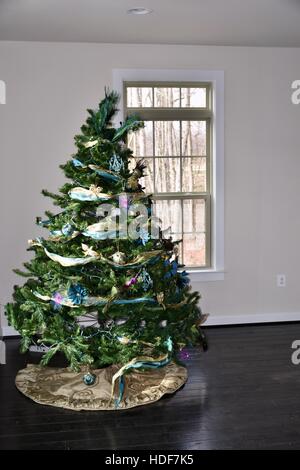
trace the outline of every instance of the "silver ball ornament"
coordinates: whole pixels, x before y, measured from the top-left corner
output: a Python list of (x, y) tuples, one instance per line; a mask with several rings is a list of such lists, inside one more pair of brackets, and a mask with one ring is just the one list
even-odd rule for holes
[(114, 263), (121, 264), (125, 264), (125, 254), (121, 252), (117, 252), (115, 253), (111, 256), (111, 257), (114, 262)]

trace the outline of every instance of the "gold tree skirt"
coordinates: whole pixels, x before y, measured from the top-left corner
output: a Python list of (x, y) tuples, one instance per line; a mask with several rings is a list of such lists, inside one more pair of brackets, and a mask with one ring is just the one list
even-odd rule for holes
[(41, 404), (76, 410), (107, 410), (126, 409), (155, 402), (165, 394), (175, 393), (187, 380), (187, 369), (172, 362), (163, 367), (144, 371), (134, 370), (124, 376), (125, 386), (123, 397), (117, 408), (112, 394), (112, 378), (119, 368), (115, 365), (102, 369), (92, 371), (96, 376), (95, 384), (88, 386), (84, 384), (83, 379), (84, 372), (74, 372), (67, 368), (53, 368), (30, 364), (24, 369), (19, 371), (16, 377), (16, 386), (22, 393), (36, 402)]

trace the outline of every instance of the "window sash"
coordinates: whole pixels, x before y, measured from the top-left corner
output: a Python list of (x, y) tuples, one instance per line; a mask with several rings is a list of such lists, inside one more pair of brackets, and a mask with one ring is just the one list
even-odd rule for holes
[[(188, 111), (207, 112), (211, 113), (212, 107), (212, 87), (210, 82), (174, 82), (162, 81), (158, 82), (136, 81), (124, 81), (123, 86), (124, 106), (128, 112), (130, 110), (135, 110), (136, 113), (137, 110), (150, 111), (158, 111), (162, 112), (169, 111)], [(177, 88), (204, 88), (206, 91), (206, 107), (170, 107), (170, 108), (154, 106), (154, 88), (168, 88), (170, 87)], [(146, 88), (152, 88), (152, 99), (153, 107), (128, 107), (127, 102), (127, 98), (128, 96), (127, 89), (131, 87)]]
[[(141, 120), (154, 122), (157, 121), (180, 121), (180, 128), (182, 125), (182, 121), (206, 121), (206, 156), (200, 155), (182, 156), (182, 147), (179, 156), (174, 156), (170, 155), (169, 158), (176, 158), (180, 159), (180, 171), (181, 189), (182, 185), (183, 168), (182, 161), (186, 158), (206, 158), (206, 191), (198, 192), (153, 193), (152, 200), (180, 200), (201, 199), (205, 200), (205, 241), (205, 265), (197, 266), (191, 266), (185, 265), (189, 271), (206, 269), (211, 267), (211, 203), (212, 181), (212, 161), (211, 157), (212, 139), (212, 87), (210, 82), (149, 82), (125, 81), (123, 83), (124, 109), (126, 118), (133, 115), (138, 115)], [(206, 89), (206, 107), (175, 107), (171, 108), (161, 107), (154, 107), (154, 88), (161, 87), (189, 88), (193, 87)], [(152, 91), (153, 107), (127, 107), (127, 87), (151, 87)], [(168, 158), (168, 156), (149, 156), (140, 157), (145, 158), (152, 159), (153, 163), (153, 178), (155, 183), (155, 167), (154, 162), (156, 158)], [(153, 126), (153, 153), (155, 153), (155, 131)], [(183, 223), (183, 208), (182, 210), (182, 225)], [(182, 226), (182, 234), (184, 232)], [(184, 249), (182, 243), (182, 251)]]
[[(148, 160), (152, 160), (153, 164), (153, 177), (154, 183), (156, 179), (155, 159), (165, 159), (169, 158), (178, 159), (180, 162), (180, 167), (181, 189), (182, 187), (183, 165), (183, 161), (188, 158), (198, 159), (205, 158), (206, 160), (206, 191), (196, 192), (185, 192), (181, 191), (178, 193), (195, 194), (211, 194), (211, 177), (212, 173), (211, 162), (211, 142), (212, 138), (211, 133), (211, 120), (207, 118), (208, 119), (201, 119), (198, 117), (197, 121), (206, 121), (206, 155), (182, 155), (182, 147), (179, 155), (145, 155), (141, 158)], [(153, 134), (152, 138), (153, 146), (153, 153), (155, 153), (155, 129), (153, 124)], [(144, 121), (148, 121), (142, 118), (141, 114), (138, 115)], [(150, 121), (154, 123), (157, 120), (151, 119)], [(182, 121), (180, 119), (180, 129), (182, 125)], [(186, 121), (192, 121), (192, 119), (186, 119)], [(173, 120), (179, 121), (178, 117)], [(125, 115), (130, 116), (130, 112)], [(158, 121), (163, 121), (163, 119), (159, 119)], [(159, 192), (154, 194), (160, 194)], [(181, 134), (181, 128), (180, 131)]]
[[(206, 269), (211, 267), (211, 194), (202, 194), (190, 193), (192, 194), (184, 193), (162, 193), (160, 194), (153, 194), (152, 198), (154, 202), (162, 200), (177, 200), (181, 201), (194, 199), (195, 200), (201, 200), (201, 199), (205, 201), (205, 230), (201, 233), (205, 233), (205, 264), (200, 266), (190, 266), (185, 263), (185, 269), (188, 269), (190, 271), (202, 269)], [(188, 232), (184, 232), (183, 223), (184, 223), (183, 208), (182, 211), (182, 235)], [(184, 251), (183, 253), (183, 261), (184, 259)]]

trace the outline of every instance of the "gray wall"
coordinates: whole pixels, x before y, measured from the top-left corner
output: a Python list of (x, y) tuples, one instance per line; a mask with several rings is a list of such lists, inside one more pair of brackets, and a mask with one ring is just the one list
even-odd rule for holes
[[(0, 78), (7, 83), (7, 105), (0, 105), (1, 185), (1, 268), (0, 299), (1, 305), (10, 299), (13, 284), (22, 281), (10, 271), (27, 259), (27, 240), (36, 236), (38, 231), (34, 224), (35, 218), (51, 205), (39, 192), (44, 187), (54, 191), (64, 181), (58, 166), (74, 151), (73, 138), (86, 116), (85, 108), (94, 106), (103, 95), (103, 87), (112, 83), (112, 68), (189, 68), (225, 70), (225, 281), (195, 283), (202, 294), (202, 309), (219, 318), (229, 315), (244, 316), (261, 314), (300, 313), (298, 268), (300, 259), (300, 219), (299, 214), (300, 192), (300, 106), (291, 105), (291, 82), (300, 77), (300, 49), (138, 45), (119, 45), (1, 42), (0, 47)], [(286, 273), (287, 288), (276, 288), (276, 273)]]

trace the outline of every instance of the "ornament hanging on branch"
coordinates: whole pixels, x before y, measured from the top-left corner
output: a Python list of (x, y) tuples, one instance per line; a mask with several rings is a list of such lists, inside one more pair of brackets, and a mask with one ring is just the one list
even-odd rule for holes
[(153, 283), (152, 279), (150, 275), (146, 270), (144, 267), (140, 275), (140, 278), (142, 282), (142, 286), (144, 291), (147, 291), (152, 288), (153, 284)]
[(114, 263), (122, 265), (124, 265), (126, 261), (126, 256), (123, 252), (119, 252), (114, 253), (111, 257)]
[(109, 169), (117, 173), (120, 173), (121, 170), (124, 170), (124, 163), (121, 157), (115, 154), (110, 158), (109, 163)]
[(170, 270), (165, 274), (164, 278), (167, 279), (172, 277), (176, 275), (177, 273), (178, 268), (178, 264), (175, 260), (171, 262), (170, 261), (168, 258), (164, 263), (165, 266), (170, 268)]
[(164, 308), (162, 309), (166, 309), (166, 308), (164, 304), (164, 294), (165, 293), (161, 292), (157, 294), (156, 299), (157, 297), (157, 302)]
[(183, 349), (180, 350), (178, 354), (178, 358), (182, 361), (185, 361), (190, 359), (190, 355), (188, 351), (186, 351), (188, 350), (183, 348)]
[(97, 139), (93, 140), (92, 141), (90, 140), (84, 143), (83, 146), (87, 149), (89, 149), (95, 147), (99, 142), (99, 140)]
[(75, 167), (78, 168), (87, 168), (87, 166), (83, 164), (80, 160), (76, 158), (72, 158), (72, 162)]
[(51, 238), (51, 240), (59, 240), (61, 237), (66, 238), (74, 238), (76, 237), (81, 233), (75, 229), (70, 223), (66, 223), (61, 229), (62, 230), (53, 230), (50, 232)]
[(120, 343), (124, 345), (126, 345), (130, 343), (131, 343), (131, 342), (130, 338), (129, 338), (125, 336), (118, 336), (118, 338), (117, 338)]
[(81, 284), (77, 284), (75, 285), (71, 285), (69, 289), (68, 290), (68, 298), (72, 301), (74, 305), (81, 305), (87, 297), (88, 293), (87, 289), (80, 285)]
[(83, 380), (84, 384), (88, 386), (90, 386), (94, 384), (96, 380), (96, 375), (89, 372), (85, 374), (84, 373)]
[(129, 280), (125, 282), (124, 287), (125, 288), (129, 288), (137, 283), (138, 276), (136, 276), (134, 277)]
[(139, 233), (139, 235), (138, 242), (144, 246), (145, 246), (148, 241), (150, 240), (150, 236), (147, 228), (141, 227), (138, 233)]
[(123, 318), (115, 319), (114, 321), (117, 326), (121, 326), (125, 324), (126, 322), (127, 324), (128, 318), (129, 317), (127, 317)]
[(54, 310), (60, 310), (62, 307), (63, 297), (61, 293), (57, 292), (55, 292), (50, 303), (53, 307)]

